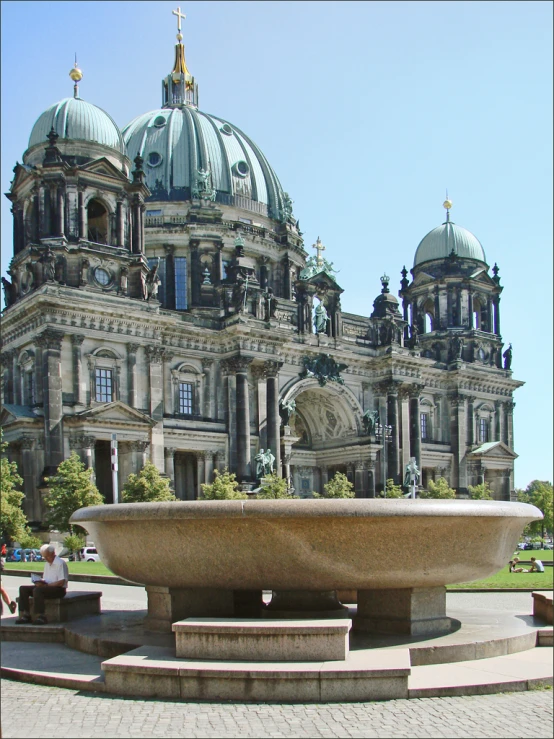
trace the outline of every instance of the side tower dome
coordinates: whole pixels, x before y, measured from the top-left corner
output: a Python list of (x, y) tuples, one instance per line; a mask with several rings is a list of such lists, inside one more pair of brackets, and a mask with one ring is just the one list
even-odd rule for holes
[(449, 221), (452, 201), (447, 199), (443, 205), (447, 211), (446, 222), (428, 233), (420, 242), (415, 253), (412, 283), (407, 278), (407, 270), (403, 268), (400, 294), (403, 302), (403, 316), (407, 324), (405, 338), (407, 345), (419, 350), (423, 356), (454, 368), (461, 362), (477, 362), (498, 368), (502, 366), (502, 341), (500, 331), (500, 295), (502, 291), (497, 265), (493, 269), (493, 277), (489, 276), (485, 252), (479, 240), (469, 231)]
[(39, 116), (32, 129), (27, 150), (23, 156), (24, 163), (30, 166), (41, 164), (44, 152), (44, 146), (51, 132), (57, 133), (57, 146), (62, 156), (72, 157), (76, 164), (83, 164), (94, 159), (104, 156), (126, 174), (129, 174), (129, 163), (126, 157), (125, 146), (122, 135), (117, 125), (110, 115), (100, 108), (80, 98), (77, 84), (83, 76), (76, 63), (70, 74), (75, 83), (73, 97), (68, 97), (50, 106)]

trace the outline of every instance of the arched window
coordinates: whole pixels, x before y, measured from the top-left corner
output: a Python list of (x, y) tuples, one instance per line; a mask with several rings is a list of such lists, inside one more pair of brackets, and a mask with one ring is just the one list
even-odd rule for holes
[(97, 243), (104, 244), (108, 244), (108, 212), (105, 206), (97, 199), (92, 199), (87, 206), (88, 232), (88, 240)]
[(431, 333), (434, 329), (434, 302), (431, 300), (426, 300), (422, 307), (422, 312), (424, 319), (423, 324), (425, 333)]

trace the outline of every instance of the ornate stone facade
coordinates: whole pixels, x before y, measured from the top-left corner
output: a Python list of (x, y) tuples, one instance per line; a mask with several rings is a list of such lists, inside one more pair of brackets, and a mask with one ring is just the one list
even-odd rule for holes
[[(426, 481), (444, 475), (463, 497), (469, 485), (487, 480), (497, 499), (509, 499), (513, 490), (513, 393), (522, 383), (511, 378), (512, 349), (504, 349), (500, 329), (500, 281), (496, 264), (491, 278), (484, 257), (451, 253), (415, 264), (411, 282), (403, 268), (398, 301), (389, 290), (390, 277), (383, 276), (371, 317), (344, 313), (333, 267), (319, 253), (309, 260), (288, 195), (275, 191), (265, 205), (258, 200), (244, 161), (234, 169), (233, 194), (227, 194), (205, 162), (192, 189), (167, 195), (159, 184), (146, 186), (156, 158), (130, 157), (104, 144), (49, 135), (41, 144), (32, 144), (16, 167), (8, 198), (13, 202), (14, 253), (4, 285), (6, 307), (2, 319), (3, 426), (11, 457), (25, 470), (26, 509), (31, 519), (40, 522), (42, 481), (74, 449), (93, 470), (101, 492), (111, 501), (110, 440), (115, 433), (119, 444), (119, 486), (149, 458), (170, 479), (179, 499), (194, 499), (216, 470), (228, 467), (246, 487), (256, 485), (254, 458), (261, 448), (272, 450), (278, 474), (286, 476), (300, 496), (320, 491), (336, 470), (348, 475), (359, 497), (379, 494), (389, 477), (400, 483), (409, 457), (415, 457)], [(167, 102), (162, 112), (196, 104)], [(238, 135), (225, 123), (222, 136)]]

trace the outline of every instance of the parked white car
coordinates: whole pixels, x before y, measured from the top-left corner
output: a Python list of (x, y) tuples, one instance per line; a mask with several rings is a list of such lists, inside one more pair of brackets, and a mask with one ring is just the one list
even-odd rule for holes
[(96, 547), (85, 547), (80, 549), (80, 556), (82, 561), (95, 562), (101, 561), (97, 551)]

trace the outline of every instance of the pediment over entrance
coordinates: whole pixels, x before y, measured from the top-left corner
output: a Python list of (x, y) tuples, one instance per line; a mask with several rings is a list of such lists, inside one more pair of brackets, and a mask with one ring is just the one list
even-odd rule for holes
[(128, 424), (151, 427), (156, 423), (149, 417), (121, 401), (114, 401), (110, 403), (100, 405), (94, 408), (85, 410), (68, 417), (64, 421), (71, 423), (116, 423)]
[(509, 448), (504, 442), (498, 441), (496, 442), (488, 442), (483, 444), (468, 454), (469, 457), (486, 459), (489, 458), (513, 460), (519, 456), (511, 450)]

